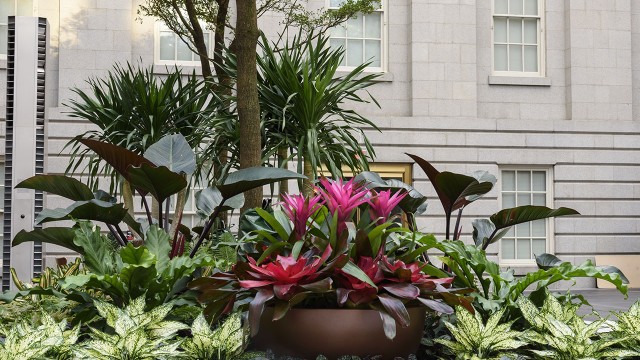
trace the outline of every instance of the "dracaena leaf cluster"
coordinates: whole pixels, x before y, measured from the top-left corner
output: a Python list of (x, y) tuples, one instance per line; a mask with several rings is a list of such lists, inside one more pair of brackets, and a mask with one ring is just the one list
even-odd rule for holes
[(195, 280), (189, 286), (201, 292), (199, 299), (207, 305), (206, 312), (214, 318), (231, 311), (235, 306), (247, 306), (252, 333), (256, 333), (265, 306), (273, 306), (273, 321), (280, 320), (293, 307), (317, 307), (370, 308), (380, 311), (387, 337), (391, 338), (395, 336), (397, 326), (408, 326), (410, 322), (407, 306), (424, 306), (440, 313), (453, 313), (452, 305), (464, 305), (471, 309), (469, 301), (462, 294), (465, 290), (452, 288), (453, 278), (447, 274), (440, 276), (425, 273), (424, 269), (428, 264), (415, 249), (399, 251), (395, 243), (409, 232), (399, 221), (400, 205), (408, 192), (402, 188), (372, 190), (353, 180), (347, 181), (322, 178), (314, 196), (285, 195), (281, 210), (268, 211), (263, 209), (255, 209), (255, 227), (247, 235), (247, 248), (252, 248), (235, 265), (231, 271)]

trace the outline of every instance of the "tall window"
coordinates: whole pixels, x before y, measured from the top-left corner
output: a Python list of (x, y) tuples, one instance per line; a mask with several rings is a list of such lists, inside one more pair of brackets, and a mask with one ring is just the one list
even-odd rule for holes
[(0, 0), (0, 57), (6, 58), (7, 50), (8, 17), (13, 15), (22, 16), (33, 16), (34, 12), (34, 0)]
[[(509, 208), (526, 205), (537, 205), (551, 207), (551, 197), (547, 170), (531, 170), (509, 169), (502, 171), (502, 189), (501, 194), (502, 208)], [(511, 228), (501, 241), (500, 258), (505, 262), (525, 260), (531, 261), (535, 256), (550, 251), (550, 222), (545, 219), (517, 225)]]
[(545, 0), (493, 0), (493, 71), (497, 75), (544, 76), (544, 38), (543, 33), (544, 23), (543, 19), (544, 9), (543, 4)]
[[(345, 70), (356, 67), (364, 63), (369, 62), (368, 70), (373, 71), (384, 71), (386, 66), (385, 61), (386, 36), (385, 35), (385, 13), (387, 0), (380, 0), (378, 9), (369, 14), (359, 14), (355, 17), (350, 19), (344, 24), (333, 28), (330, 35), (330, 43), (332, 48), (342, 47), (345, 51), (345, 56), (341, 65)], [(328, 0), (328, 5), (330, 9), (335, 9), (340, 7), (346, 0)]]
[[(190, 49), (180, 38), (177, 34), (172, 31), (165, 25), (161, 23), (156, 23), (155, 40), (155, 63), (158, 64), (172, 65), (177, 64), (177, 65), (200, 66), (200, 61), (199, 56)], [(203, 29), (204, 35), (204, 40), (208, 50), (210, 49), (209, 44), (212, 44), (212, 32), (205, 29)]]

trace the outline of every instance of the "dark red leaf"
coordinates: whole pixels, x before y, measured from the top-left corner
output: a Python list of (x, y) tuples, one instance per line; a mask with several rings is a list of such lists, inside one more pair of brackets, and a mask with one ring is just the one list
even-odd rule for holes
[(307, 290), (317, 293), (330, 291), (332, 283), (332, 279), (330, 278), (324, 278), (324, 279), (308, 284), (301, 285), (301, 287)]
[(407, 327), (410, 323), (410, 318), (407, 309), (402, 301), (387, 294), (379, 294), (378, 298), (384, 307), (387, 313), (393, 317), (402, 327)]
[(420, 290), (415, 286), (411, 284), (407, 283), (394, 283), (390, 284), (381, 286), (381, 287), (386, 290), (390, 293), (398, 297), (406, 299), (416, 299), (420, 294)]
[(452, 314), (454, 311), (452, 307), (442, 302), (434, 300), (428, 299), (418, 298), (419, 301), (431, 309), (437, 312), (445, 314)]
[(255, 336), (259, 330), (260, 319), (264, 310), (265, 303), (273, 298), (274, 294), (272, 290), (268, 289), (263, 289), (258, 292), (253, 300), (250, 304), (249, 309), (249, 322), (251, 330), (251, 336)]

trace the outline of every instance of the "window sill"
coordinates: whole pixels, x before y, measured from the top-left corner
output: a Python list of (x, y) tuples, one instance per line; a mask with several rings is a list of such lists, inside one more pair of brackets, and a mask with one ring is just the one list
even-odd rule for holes
[(155, 63), (153, 67), (153, 73), (159, 75), (167, 75), (175, 72), (176, 67), (183, 74), (187, 75), (192, 73), (195, 71), (197, 75), (201, 75), (201, 66), (199, 65), (195, 66), (191, 65), (161, 64)]
[[(391, 82), (395, 79), (394, 78), (393, 74), (389, 72), (368, 72), (364, 71), (361, 75), (380, 74), (380, 76), (373, 81), (375, 82)], [(342, 71), (338, 70), (340, 71), (336, 71), (335, 76), (338, 77), (342, 77), (347, 75), (351, 72), (347, 71)]]
[(551, 78), (547, 77), (536, 77), (514, 76), (502, 76), (490, 75), (488, 79), (489, 85), (498, 85), (521, 86), (542, 86), (547, 87), (551, 86)]

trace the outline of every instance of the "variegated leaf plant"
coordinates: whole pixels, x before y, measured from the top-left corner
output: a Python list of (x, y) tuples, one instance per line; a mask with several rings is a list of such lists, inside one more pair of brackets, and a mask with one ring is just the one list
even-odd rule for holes
[(510, 329), (513, 322), (500, 323), (505, 312), (505, 308), (499, 311), (490, 316), (485, 324), (479, 312), (472, 314), (463, 307), (457, 306), (456, 313), (457, 320), (455, 325), (449, 322), (444, 323), (457, 341), (442, 339), (435, 340), (449, 349), (455, 354), (455, 358), (460, 360), (477, 359), (490, 359), (517, 358), (515, 351), (528, 343), (517, 339), (522, 333)]

